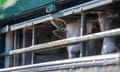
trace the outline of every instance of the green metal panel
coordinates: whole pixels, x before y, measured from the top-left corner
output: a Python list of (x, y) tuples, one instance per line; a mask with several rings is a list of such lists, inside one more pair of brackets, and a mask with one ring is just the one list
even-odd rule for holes
[[(5, 34), (0, 34), (0, 53), (2, 53), (6, 50), (4, 49), (5, 47)], [(0, 57), (0, 68), (4, 67), (4, 57)]]
[(17, 15), (23, 12), (36, 8), (44, 5), (55, 1), (57, 0), (0, 0), (0, 20), (2, 20), (8, 18), (12, 16)]

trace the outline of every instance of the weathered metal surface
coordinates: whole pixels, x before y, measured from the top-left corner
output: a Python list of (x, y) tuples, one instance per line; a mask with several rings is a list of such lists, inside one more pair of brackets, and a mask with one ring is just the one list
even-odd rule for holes
[(100, 55), (96, 56), (84, 57), (72, 59), (65, 60), (55, 61), (43, 63), (40, 63), (31, 65), (27, 65), (14, 67), (2, 69), (0, 69), (0, 72), (8, 72), (6, 71), (13, 72), (118, 72), (120, 69), (120, 53), (117, 53), (115, 54)]
[(55, 48), (53, 49), (60, 48), (61, 48), (71, 44), (73, 44), (85, 41), (95, 39), (99, 39), (105, 37), (115, 36), (120, 35), (120, 28), (116, 29), (115, 29), (108, 31), (98, 33), (86, 35), (84, 36), (76, 37), (65, 39), (60, 40), (46, 43), (36, 45), (24, 48), (13, 50), (9, 51), (11, 52), (0, 54), (2, 56), (7, 55), (11, 55), (23, 53), (37, 50), (43, 50), (50, 49)]
[(61, 70), (51, 71), (46, 71), (49, 72), (118, 72), (120, 69), (119, 70), (120, 66), (120, 65), (108, 65), (110, 66), (105, 66), (91, 67), (84, 67), (72, 69)]

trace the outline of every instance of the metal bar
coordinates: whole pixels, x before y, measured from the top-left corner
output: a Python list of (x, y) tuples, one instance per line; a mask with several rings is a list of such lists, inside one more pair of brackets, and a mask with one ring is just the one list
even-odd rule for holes
[[(12, 25), (10, 25), (10, 29), (8, 30), (12, 31), (26, 27), (30, 26), (44, 22), (51, 20), (56, 18), (65, 16), (70, 15), (76, 13), (81, 13), (79, 12), (84, 11), (92, 9), (98, 7), (109, 4), (113, 2), (113, 0), (93, 0), (89, 2), (87, 2), (76, 6), (70, 7), (72, 8), (65, 9), (53, 14), (49, 14), (44, 16), (42, 16), (29, 20), (19, 23)], [(9, 31), (5, 28), (7, 27), (3, 27), (2, 29), (1, 27), (0, 33), (4, 33)], [(82, 10), (81, 9), (82, 7)]]
[[(26, 42), (25, 41), (25, 37), (26, 33), (25, 35), (26, 29), (25, 28), (22, 30), (23, 34), (23, 43), (22, 41), (23, 45), (22, 43), (23, 47), (25, 47)], [(22, 65), (26, 64), (25, 63), (25, 53), (23, 53), (22, 56)]]
[(89, 67), (93, 66), (97, 65), (95, 66), (100, 66), (101, 64), (101, 66), (105, 65), (103, 66), (108, 65), (114, 65), (114, 64), (119, 66), (120, 64), (120, 53), (114, 53), (116, 54), (111, 54), (101, 55), (95, 56), (83, 57), (79, 58), (69, 59), (64, 60), (56, 61), (41, 63), (30, 65), (19, 66), (8, 68), (0, 69), (0, 72), (4, 72), (8, 71), (10, 72), (14, 71), (15, 72), (42, 72), (46, 71), (46, 72), (51, 70), (55, 70), (59, 69), (57, 70), (64, 69), (70, 69), (72, 66), (72, 68), (81, 67)]
[[(35, 27), (33, 25), (32, 32), (32, 47), (35, 43)], [(34, 52), (32, 52), (32, 55), (31, 64), (35, 63), (34, 62)]]
[(35, 27), (33, 25), (32, 30), (32, 45), (36, 44), (35, 43)]
[[(18, 32), (14, 31), (14, 51), (16, 49), (17, 45), (16, 41), (17, 39), (17, 33)], [(14, 60), (13, 65), (14, 66), (16, 66), (17, 60), (16, 62), (17, 55), (14, 55), (13, 58), (13, 62)]]
[[(6, 45), (4, 46), (6, 46), (5, 51), (5, 53), (8, 53), (10, 50), (10, 32), (6, 33), (6, 43), (5, 41)], [(10, 56), (5, 56), (5, 67), (9, 67), (10, 63)]]
[(65, 39), (60, 40), (46, 43), (36, 45), (24, 48), (20, 49), (12, 50), (7, 53), (0, 54), (1, 56), (8, 55), (20, 54), (21, 53), (33, 51), (38, 50), (42, 50), (56, 48), (54, 49), (64, 47), (67, 45), (73, 44), (85, 41), (95, 39), (99, 39), (105, 37), (115, 36), (120, 35), (120, 28), (116, 29), (115, 29), (108, 31), (98, 33), (86, 35), (81, 37), (76, 37)]
[[(81, 13), (81, 17), (80, 30), (80, 35), (81, 37), (86, 34), (86, 17), (84, 13)], [(80, 49), (80, 57), (85, 56), (86, 48), (85, 50), (84, 43), (86, 42), (81, 42), (80, 45), (81, 46)]]

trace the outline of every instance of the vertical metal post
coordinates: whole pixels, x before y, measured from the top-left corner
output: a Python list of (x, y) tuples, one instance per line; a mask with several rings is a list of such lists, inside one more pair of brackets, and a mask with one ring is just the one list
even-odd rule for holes
[[(6, 43), (5, 48), (5, 53), (8, 53), (13, 47), (13, 32), (7, 32), (6, 34), (6, 38), (5, 45)], [(11, 57), (9, 56), (5, 56), (5, 67), (9, 67), (10, 66), (14, 64), (12, 63), (13, 61)]]
[[(10, 32), (7, 32), (6, 34), (6, 38), (5, 42), (6, 40), (5, 45), (6, 43), (5, 48), (5, 53), (8, 53), (10, 50)], [(5, 67), (9, 67), (10, 65), (10, 56), (5, 56)]]
[[(17, 46), (15, 45), (17, 45), (16, 42), (16, 31), (14, 31), (14, 50), (15, 50)], [(16, 66), (16, 56), (18, 55), (13, 55), (13, 66)]]
[[(86, 34), (86, 20), (87, 22), (86, 17), (84, 13), (81, 13), (81, 18), (80, 31), (80, 35), (81, 37)], [(84, 42), (80, 43), (81, 48), (80, 46), (80, 57), (87, 55), (86, 54), (86, 50), (84, 46)]]
[[(32, 32), (32, 45), (36, 44), (35, 43), (35, 27), (33, 25)], [(34, 62), (34, 52), (32, 52), (32, 55), (31, 64), (35, 63)]]
[[(25, 46), (25, 35), (26, 29), (24, 27), (23, 32), (23, 49)], [(22, 65), (26, 64), (25, 63), (25, 53), (23, 53), (22, 56)]]

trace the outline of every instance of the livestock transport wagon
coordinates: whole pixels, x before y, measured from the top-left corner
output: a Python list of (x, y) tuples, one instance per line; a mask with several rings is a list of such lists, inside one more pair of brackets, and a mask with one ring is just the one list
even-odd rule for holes
[[(92, 55), (91, 55), (86, 51), (90, 48), (86, 46), (88, 41), (93, 41), (99, 40), (100, 44), (103, 40), (103, 38), (115, 37), (120, 35), (120, 29), (119, 27), (101, 32), (99, 32), (95, 27), (93, 33), (87, 33), (87, 21), (92, 19), (96, 21), (98, 17), (96, 13), (99, 13), (115, 6), (116, 7), (112, 10), (119, 10), (120, 1), (118, 0), (0, 0), (0, 72), (119, 72), (120, 70), (120, 51), (111, 53), (103, 54), (101, 56), (100, 50), (98, 50), (99, 46), (101, 48), (102, 46), (97, 44), (99, 43), (97, 42), (90, 46), (94, 47), (94, 45), (96, 50), (91, 53), (97, 53)], [(68, 23), (72, 23), (72, 20), (76, 20), (74, 21), (80, 20), (80, 22), (78, 22), (79, 26), (79, 36), (75, 37), (74, 36), (69, 38), (66, 37), (67, 31), (62, 30), (64, 26), (62, 24), (56, 28), (52, 23), (51, 21), (55, 19), (60, 19), (58, 18), (65, 19)], [(67, 46), (75, 45), (76, 44), (80, 44), (80, 57), (74, 58), (68, 58), (67, 50)], [(120, 46), (119, 42), (120, 40), (116, 39), (118, 40), (119, 50)], [(111, 20), (113, 16), (109, 16)], [(117, 14), (114, 15), (117, 16)], [(95, 26), (98, 27), (100, 26)]]

